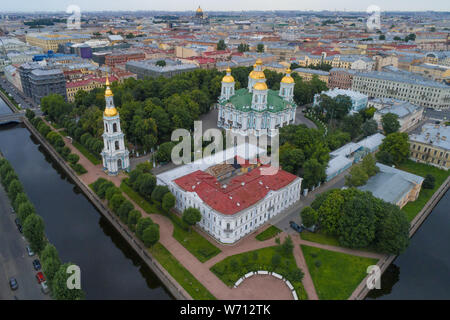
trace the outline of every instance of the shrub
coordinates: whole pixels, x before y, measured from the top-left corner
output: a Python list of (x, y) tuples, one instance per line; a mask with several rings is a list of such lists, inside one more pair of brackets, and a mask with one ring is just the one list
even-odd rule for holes
[(67, 156), (67, 160), (73, 165), (74, 165), (79, 161), (80, 157), (76, 154), (70, 154)]
[(316, 224), (318, 219), (318, 215), (316, 211), (312, 208), (308, 206), (304, 208), (301, 213), (302, 222), (307, 228), (311, 227), (315, 224)]
[(425, 178), (422, 185), (424, 189), (433, 189), (435, 186), (435, 177), (433, 175), (429, 174), (428, 173), (425, 177)]
[(149, 218), (143, 218), (138, 220), (136, 227), (136, 234), (138, 237), (138, 238), (142, 240), (144, 231), (146, 229), (151, 225), (153, 224), (153, 221)]
[(143, 231), (142, 241), (146, 247), (150, 247), (157, 243), (159, 240), (159, 227), (157, 224), (153, 224), (149, 226)]

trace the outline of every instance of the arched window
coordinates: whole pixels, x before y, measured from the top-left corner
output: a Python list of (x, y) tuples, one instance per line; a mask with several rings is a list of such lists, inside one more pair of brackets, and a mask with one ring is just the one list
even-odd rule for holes
[(117, 132), (117, 123), (114, 123), (113, 126), (113, 132)]
[(108, 127), (106, 123), (105, 124), (105, 132), (108, 132)]
[(115, 150), (119, 150), (120, 146), (119, 148), (119, 141), (115, 141)]

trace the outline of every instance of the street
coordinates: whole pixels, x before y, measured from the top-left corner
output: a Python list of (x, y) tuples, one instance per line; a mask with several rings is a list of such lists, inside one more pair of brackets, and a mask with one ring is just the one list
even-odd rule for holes
[(424, 117), (434, 120), (443, 121), (450, 121), (450, 110), (444, 110), (440, 111), (429, 108), (425, 108), (424, 113), (423, 111)]
[[(27, 243), (24, 237), (18, 230), (14, 222), (16, 215), (11, 213), (9, 200), (2, 186), (0, 186), (0, 279), (0, 300), (14, 300), (12, 299), (39, 300), (50, 299), (49, 295), (46, 295), (41, 292), (41, 287), (37, 282), (35, 276), (36, 272), (33, 267), (32, 262), (38, 256), (29, 257), (26, 251), (26, 247)], [(9, 278), (15, 277), (18, 284), (18, 290), (12, 291), (9, 286)]]
[(26, 97), (24, 94), (8, 81), (3, 77), (0, 77), (0, 84), (3, 89), (12, 96), (13, 99), (19, 104), (22, 109), (31, 108), (33, 109), (37, 107), (30, 98)]

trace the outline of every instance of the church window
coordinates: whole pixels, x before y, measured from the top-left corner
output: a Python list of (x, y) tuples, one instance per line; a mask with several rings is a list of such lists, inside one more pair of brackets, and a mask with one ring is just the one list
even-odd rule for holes
[(114, 123), (113, 126), (113, 132), (117, 132), (117, 123)]
[(119, 148), (119, 141), (115, 141), (115, 150), (119, 150), (120, 146)]

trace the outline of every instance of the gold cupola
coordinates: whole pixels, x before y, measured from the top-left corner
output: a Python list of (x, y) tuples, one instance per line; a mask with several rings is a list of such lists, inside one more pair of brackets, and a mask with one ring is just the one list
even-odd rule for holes
[(105, 89), (106, 106), (104, 112), (104, 116), (107, 117), (113, 117), (117, 115), (118, 113), (116, 108), (115, 107), (112, 98), (113, 100), (113, 95), (112, 91), (109, 86), (110, 85), (109, 80), (107, 75), (106, 80), (106, 91)]
[(267, 84), (264, 82), (260, 82), (256, 83), (253, 87), (254, 90), (260, 90), (260, 91), (264, 90), (268, 90)]
[(226, 70), (226, 75), (223, 77), (222, 82), (227, 83), (231, 83), (235, 82), (234, 78), (231, 74), (231, 69), (229, 66)]
[(286, 70), (286, 75), (282, 78), (281, 82), (283, 83), (290, 84), (294, 83), (294, 80), (291, 75), (291, 71), (288, 67)]
[(109, 80), (107, 75), (106, 80), (106, 84), (105, 97), (109, 97), (114, 95), (113, 94), (109, 86), (110, 86)]

